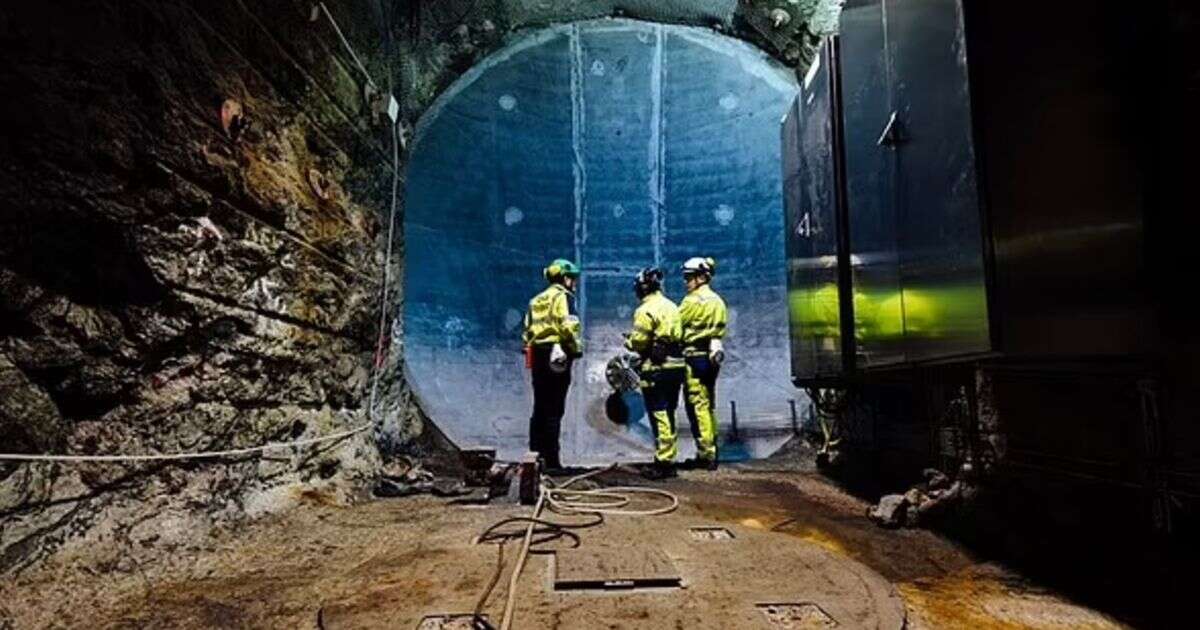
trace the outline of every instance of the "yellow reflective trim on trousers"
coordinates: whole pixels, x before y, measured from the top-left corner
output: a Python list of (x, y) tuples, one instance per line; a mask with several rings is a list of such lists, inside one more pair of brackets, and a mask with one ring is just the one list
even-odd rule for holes
[(642, 364), (641, 373), (652, 372), (668, 369), (678, 369), (686, 367), (686, 364), (683, 358), (668, 357), (668, 359), (661, 364), (658, 365), (651, 363), (647, 360)]
[(663, 410), (651, 412), (651, 419), (656, 425), (656, 445), (655, 460), (661, 462), (671, 462), (675, 460), (678, 452), (677, 437), (674, 425), (668, 411)]
[(707, 459), (714, 459), (717, 455), (716, 441), (717, 431), (717, 421), (713, 402), (715, 398), (712, 391), (697, 377), (689, 365), (687, 372), (685, 385), (686, 391), (686, 410), (695, 427), (699, 434), (695, 436), (697, 447), (698, 456)]

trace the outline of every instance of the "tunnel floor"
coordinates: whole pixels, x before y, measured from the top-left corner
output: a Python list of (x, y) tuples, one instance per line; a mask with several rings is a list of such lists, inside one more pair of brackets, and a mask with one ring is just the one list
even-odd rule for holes
[[(532, 555), (522, 578), (514, 628), (658, 628), (743, 627), (778, 628), (837, 627), (980, 628), (1109, 628), (1121, 624), (999, 566), (978, 561), (960, 547), (926, 530), (881, 530), (862, 517), (867, 505), (809, 472), (768, 472), (733, 468), (713, 473), (691, 472), (660, 485), (681, 497), (680, 509), (666, 517), (610, 517), (604, 525), (583, 532), (582, 549), (637, 553), (657, 547), (673, 562), (683, 580), (682, 588), (603, 592), (554, 592), (550, 581), (550, 554)], [(529, 511), (517, 505), (453, 506), (432, 497), (380, 500), (351, 507), (333, 506), (314, 493), (297, 509), (164, 556), (137, 558), (135, 553), (96, 564), (63, 559), (0, 585), (0, 599), (16, 627), (222, 627), (417, 628), (426, 615), (469, 612), (493, 572), (497, 558), (493, 546), (472, 544), (473, 537), (490, 522)], [(497, 625), (505, 596), (506, 572), (484, 608)], [(819, 603), (817, 616), (792, 616), (761, 605), (807, 604)], [(688, 529), (699, 526), (725, 528), (733, 540), (695, 540)], [(517, 545), (508, 545), (510, 570)]]

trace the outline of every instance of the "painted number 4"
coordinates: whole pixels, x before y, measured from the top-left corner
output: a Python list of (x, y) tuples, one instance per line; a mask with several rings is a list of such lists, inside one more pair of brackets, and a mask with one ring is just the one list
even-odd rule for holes
[(798, 236), (809, 238), (815, 235), (818, 231), (813, 226), (810, 212), (803, 213), (803, 215), (797, 226), (795, 231)]

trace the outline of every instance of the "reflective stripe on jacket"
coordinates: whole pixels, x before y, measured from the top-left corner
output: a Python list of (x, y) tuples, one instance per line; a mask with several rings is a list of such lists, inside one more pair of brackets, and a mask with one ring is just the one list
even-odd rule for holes
[(577, 356), (582, 353), (582, 342), (581, 323), (576, 313), (574, 303), (574, 294), (561, 285), (556, 283), (550, 285), (531, 300), (524, 319), (523, 342), (525, 346), (548, 346), (558, 342), (569, 355)]
[(676, 305), (659, 291), (645, 296), (633, 315), (633, 327), (625, 344), (628, 349), (649, 360), (642, 370), (657, 368), (682, 366), (681, 346), (682, 336), (681, 320), (679, 310)]
[(721, 339), (725, 336), (727, 321), (727, 309), (723, 299), (705, 283), (689, 293), (682, 301), (679, 309), (682, 329), (682, 340), (685, 347), (703, 347), (712, 339)]

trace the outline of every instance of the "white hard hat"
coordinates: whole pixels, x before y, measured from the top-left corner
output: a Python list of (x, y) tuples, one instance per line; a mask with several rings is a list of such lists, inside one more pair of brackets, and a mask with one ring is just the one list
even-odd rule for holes
[(708, 257), (694, 257), (687, 260), (683, 266), (683, 271), (684, 275), (706, 274), (711, 275), (715, 272), (715, 260)]

